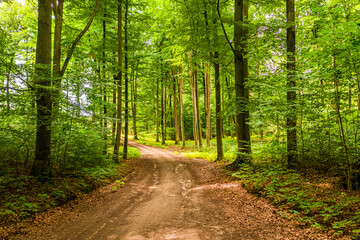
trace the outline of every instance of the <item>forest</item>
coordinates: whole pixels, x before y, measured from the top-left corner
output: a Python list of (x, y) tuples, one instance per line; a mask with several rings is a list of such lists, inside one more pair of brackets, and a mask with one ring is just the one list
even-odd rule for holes
[(101, 186), (116, 181), (119, 187), (125, 184), (127, 174), (135, 169), (128, 162), (140, 157), (140, 152), (130, 144), (134, 142), (174, 150), (176, 154), (215, 162), (244, 185), (250, 192), (268, 199), (275, 205), (284, 207), (308, 225), (326, 230), (333, 229), (335, 235), (360, 236), (360, 0), (354, 0), (137, 0), (1, 0), (0, 5), (0, 165), (0, 223), (19, 221), (74, 199)]

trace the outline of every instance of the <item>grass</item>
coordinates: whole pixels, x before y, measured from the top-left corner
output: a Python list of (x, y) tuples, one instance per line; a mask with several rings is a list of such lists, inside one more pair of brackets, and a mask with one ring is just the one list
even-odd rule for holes
[[(166, 140), (164, 146), (161, 142), (156, 142), (155, 135), (150, 133), (148, 134), (142, 134), (137, 142), (143, 144), (166, 149), (172, 148), (172, 149), (176, 148), (176, 152), (186, 157), (191, 158), (197, 158), (204, 159), (210, 161), (215, 161), (217, 157), (216, 139), (211, 139), (210, 146), (206, 146), (206, 142), (203, 138), (203, 146), (201, 152), (196, 146), (195, 148), (194, 140), (186, 140), (186, 145), (183, 149), (181, 143), (177, 145), (174, 142), (174, 140)], [(285, 159), (286, 149), (286, 145), (275, 141), (274, 137), (270, 136), (266, 136), (263, 140), (259, 140), (258, 136), (254, 136), (252, 143), (252, 154), (253, 162), (258, 163), (265, 162), (273, 162), (277, 163), (282, 161)], [(224, 157), (223, 161), (226, 163), (230, 163), (234, 161), (237, 155), (237, 142), (235, 138), (228, 137), (223, 139), (223, 147)]]
[[(187, 143), (188, 149), (193, 150), (189, 152), (188, 153), (186, 148), (182, 155), (189, 158), (196, 158), (205, 159), (209, 161), (215, 161), (217, 157), (216, 140), (217, 139), (212, 139), (210, 142), (210, 147), (204, 146), (200, 151), (196, 148), (194, 146), (194, 141), (188, 141)], [(232, 139), (223, 139), (223, 143), (224, 161), (229, 162), (231, 162), (235, 160), (237, 151), (237, 145), (236, 140)]]

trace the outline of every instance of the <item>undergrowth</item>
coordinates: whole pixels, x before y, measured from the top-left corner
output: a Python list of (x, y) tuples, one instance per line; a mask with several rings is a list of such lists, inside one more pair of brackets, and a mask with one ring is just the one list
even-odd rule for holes
[[(45, 183), (37, 181), (37, 179), (28, 175), (22, 175), (18, 176), (9, 174), (0, 176), (0, 224), (12, 222), (16, 222), (33, 217), (38, 213), (42, 212), (54, 207), (59, 206), (69, 201), (85, 195), (99, 187), (103, 186), (115, 181), (122, 185), (126, 180), (125, 176), (134, 170), (125, 163), (115, 164), (109, 159), (103, 166), (99, 166), (79, 169), (67, 169), (54, 174), (54, 177), (49, 181)], [(137, 158), (141, 155), (136, 148), (129, 148), (129, 158)]]
[(233, 176), (240, 179), (243, 186), (250, 192), (269, 199), (271, 203), (287, 210), (295, 216), (298, 221), (325, 230), (330, 230), (336, 235), (348, 234), (358, 240), (360, 236), (360, 199), (355, 196), (331, 187), (321, 186), (321, 184), (311, 183), (295, 171), (289, 170), (280, 164), (276, 164), (271, 166), (252, 166), (243, 164)]

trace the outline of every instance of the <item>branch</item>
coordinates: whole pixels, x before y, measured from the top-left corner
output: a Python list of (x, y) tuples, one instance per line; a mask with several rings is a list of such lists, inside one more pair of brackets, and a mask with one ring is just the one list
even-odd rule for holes
[(231, 49), (235, 56), (237, 56), (237, 55), (234, 48), (231, 43), (226, 32), (221, 16), (220, 11), (220, 6), (219, 8), (220, 2), (220, 0), (218, 0), (217, 3), (217, 11), (220, 21), (223, 31), (228, 43), (229, 44)]
[(16, 78), (21, 80), (24, 83), (32, 90), (34, 90), (33, 86), (26, 80), (22, 78), (23, 74), (21, 71), (16, 68), (15, 69), (13, 68), (12, 67), (11, 71), (16, 77)]
[(70, 60), (77, 45), (81, 39), (82, 37), (87, 31), (91, 25), (98, 9), (100, 0), (96, 0), (96, 4), (89, 20), (83, 31), (79, 33), (79, 34), (74, 41), (70, 49), (66, 58), (63, 66), (60, 73), (60, 76), (63, 76), (66, 70)]
[(19, 89), (11, 87), (4, 87), (0, 86), (0, 89), (3, 90), (10, 89), (8, 90), (20, 91), (24, 92), (33, 90), (31, 89)]

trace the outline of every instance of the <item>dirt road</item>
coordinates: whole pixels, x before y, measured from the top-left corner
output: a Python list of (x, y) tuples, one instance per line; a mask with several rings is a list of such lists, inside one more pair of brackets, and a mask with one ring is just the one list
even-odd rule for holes
[(91, 239), (106, 239), (141, 240), (145, 239), (162, 240), (188, 240), (217, 239), (221, 240), (254, 239), (329, 239), (313, 229), (303, 229), (294, 222), (288, 220), (278, 215), (276, 209), (264, 201), (249, 194), (234, 181), (229, 181), (215, 164), (200, 160), (190, 160), (167, 151), (138, 144), (131, 143), (143, 153), (138, 164), (138, 173), (123, 187), (114, 192), (108, 188), (104, 188), (91, 197), (72, 206), (56, 212), (39, 221), (38, 225), (23, 229), (23, 233), (13, 236), (14, 239), (76, 239), (80, 240)]

